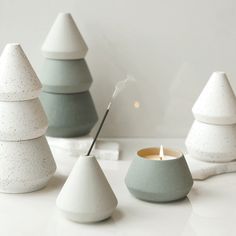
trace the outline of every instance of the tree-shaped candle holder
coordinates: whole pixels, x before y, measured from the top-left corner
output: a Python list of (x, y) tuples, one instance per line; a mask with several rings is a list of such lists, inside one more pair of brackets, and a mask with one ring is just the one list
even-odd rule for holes
[(48, 136), (61, 137), (77, 137), (85, 135), (89, 133), (97, 121), (98, 119), (92, 98), (89, 91), (92, 82), (92, 78), (85, 60), (84, 58), (88, 50), (88, 49), (72, 17), (69, 13), (60, 13), (50, 30), (42, 47), (42, 51), (45, 58), (41, 71), (40, 79), (43, 85), (43, 92), (41, 96), (41, 100), (45, 109), (49, 122), (49, 127), (47, 133)]
[(7, 44), (1, 56), (0, 65), (0, 117), (1, 121), (0, 126), (0, 192), (13, 193), (18, 193), (31, 192), (40, 189), (45, 186), (56, 170), (56, 166), (49, 147), (44, 135), (48, 126), (47, 122), (47, 118), (45, 113), (38, 98), (41, 90), (41, 84), (22, 49), (19, 44)]
[(189, 156), (207, 162), (228, 162), (236, 159), (236, 98), (225, 72), (214, 72), (194, 105), (192, 109), (195, 120), (190, 130), (186, 140), (186, 145)]

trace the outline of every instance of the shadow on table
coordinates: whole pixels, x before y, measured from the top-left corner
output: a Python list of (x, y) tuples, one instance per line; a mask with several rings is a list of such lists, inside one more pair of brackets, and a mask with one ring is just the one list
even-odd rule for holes
[(115, 209), (115, 210), (110, 218), (107, 219), (97, 223), (98, 224), (102, 224), (100, 225), (107, 224), (113, 224), (119, 221), (124, 218), (124, 216), (123, 212), (119, 209)]
[(43, 188), (40, 192), (42, 193), (46, 193), (48, 192), (57, 190), (60, 191), (66, 180), (68, 176), (60, 175), (61, 174), (57, 174), (53, 176), (48, 183), (47, 186)]

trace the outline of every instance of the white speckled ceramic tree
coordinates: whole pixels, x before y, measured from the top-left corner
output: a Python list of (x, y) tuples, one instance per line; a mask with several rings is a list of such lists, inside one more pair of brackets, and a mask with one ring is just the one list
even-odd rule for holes
[(41, 90), (41, 84), (31, 65), (19, 44), (7, 44), (1, 56), (0, 65), (0, 192), (13, 193), (22, 193), (35, 191), (45, 186), (56, 170), (56, 166), (49, 147), (44, 135), (47, 129), (47, 119), (38, 97)]
[(214, 72), (194, 105), (192, 110), (196, 120), (194, 122), (190, 130), (186, 140), (186, 145), (189, 155), (194, 158), (204, 161), (211, 162), (228, 162), (236, 159), (236, 98), (225, 72)]

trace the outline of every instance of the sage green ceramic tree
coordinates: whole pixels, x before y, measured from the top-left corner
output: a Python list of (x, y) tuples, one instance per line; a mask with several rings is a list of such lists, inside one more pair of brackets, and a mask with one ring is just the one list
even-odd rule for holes
[(50, 30), (42, 47), (42, 51), (45, 59), (41, 69), (40, 78), (43, 85), (43, 92), (41, 96), (41, 100), (47, 115), (49, 122), (49, 127), (47, 133), (48, 136), (63, 137), (76, 137), (85, 135), (89, 133), (97, 121), (98, 119), (94, 104), (91, 96), (89, 90), (92, 83), (92, 78), (86, 62), (84, 58), (88, 50), (83, 38), (80, 33), (72, 17), (69, 13), (60, 13)]

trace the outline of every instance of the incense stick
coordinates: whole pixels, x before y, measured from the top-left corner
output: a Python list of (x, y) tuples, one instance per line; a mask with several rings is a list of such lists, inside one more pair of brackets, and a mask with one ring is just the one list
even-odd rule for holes
[(127, 83), (131, 81), (135, 81), (135, 80), (132, 76), (128, 75), (127, 76), (125, 80), (123, 80), (119, 81), (116, 85), (112, 96), (110, 101), (108, 105), (105, 113), (100, 124), (96, 134), (90, 147), (88, 151), (87, 156), (89, 156), (93, 148), (101, 130), (105, 121), (110, 110), (111, 105), (113, 100), (119, 95), (122, 90), (126, 87)]

